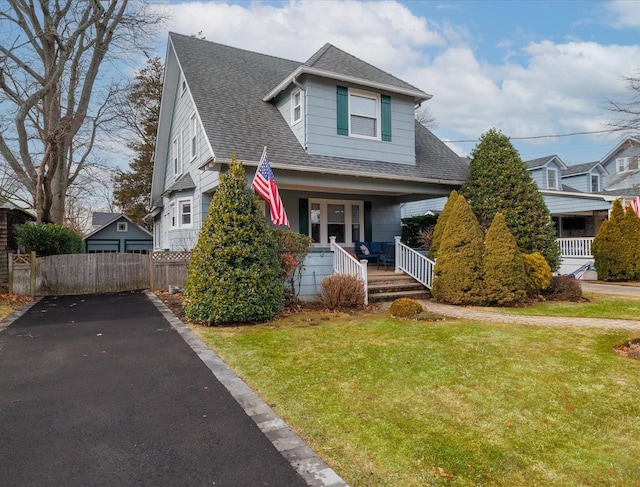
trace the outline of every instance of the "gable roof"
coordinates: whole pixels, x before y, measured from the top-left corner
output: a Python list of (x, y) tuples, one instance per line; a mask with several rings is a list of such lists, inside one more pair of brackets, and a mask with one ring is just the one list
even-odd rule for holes
[[(206, 136), (218, 163), (229, 163), (233, 152), (247, 166), (256, 166), (263, 149), (267, 145), (272, 167), (307, 172), (319, 172), (447, 184), (463, 184), (468, 174), (468, 168), (457, 155), (427, 129), (416, 123), (416, 165), (312, 155), (306, 152), (274, 104), (263, 101), (264, 94), (296, 70), (300, 63), (170, 32), (168, 49), (175, 54), (175, 60), (181, 69)], [(369, 69), (352, 60), (357, 59), (329, 46), (316, 56), (314, 63), (337, 63), (331, 59), (339, 56), (344, 63), (353, 62), (353, 69)], [(175, 87), (164, 87), (162, 97), (174, 95)], [(166, 164), (166, 158), (156, 157), (156, 163)], [(167, 142), (163, 136), (159, 133), (159, 144)], [(156, 198), (160, 195), (154, 191), (151, 197)], [(379, 77), (387, 74), (379, 70)]]
[(618, 152), (623, 149), (625, 145), (631, 145), (640, 146), (640, 139), (633, 137), (627, 137), (618, 144), (608, 153), (599, 161), (604, 164), (607, 161)]
[(153, 236), (148, 230), (140, 226), (133, 222), (130, 218), (123, 214), (115, 213), (105, 213), (94, 212), (94, 216), (97, 213), (101, 215), (112, 215), (112, 218), (107, 221), (97, 228), (91, 231), (83, 237), (83, 241), (89, 238), (115, 222), (123, 218), (127, 220), (130, 224), (137, 227), (141, 230), (146, 233), (151, 237)]
[(530, 170), (541, 168), (545, 166), (551, 162), (555, 160), (562, 169), (564, 169), (568, 166), (556, 155), (549, 155), (551, 156), (546, 156), (539, 158), (527, 161), (525, 161), (526, 167)]
[(599, 161), (590, 162), (581, 164), (570, 165), (565, 168), (562, 172), (562, 177), (573, 176), (590, 173), (594, 168), (597, 168), (601, 174), (609, 174), (602, 166)]
[(173, 192), (197, 188), (190, 173), (186, 172), (188, 173), (182, 175), (177, 181), (165, 190), (164, 194), (169, 194)]
[(416, 103), (420, 103), (433, 97), (410, 84), (366, 62), (327, 43), (304, 63), (300, 65), (265, 96), (263, 100), (268, 101), (274, 98), (284, 89), (292, 83), (294, 79), (304, 74), (309, 74), (362, 85), (376, 89), (399, 93), (413, 97)]

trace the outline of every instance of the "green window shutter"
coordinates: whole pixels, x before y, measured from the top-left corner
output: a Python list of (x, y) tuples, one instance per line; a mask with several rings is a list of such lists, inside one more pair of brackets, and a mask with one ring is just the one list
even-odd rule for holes
[(298, 214), (299, 222), (299, 233), (303, 235), (309, 236), (309, 206), (308, 199), (301, 198), (299, 201), (299, 216)]
[(337, 86), (337, 135), (348, 135), (348, 89), (345, 87)]
[(364, 240), (369, 242), (373, 240), (372, 235), (372, 203), (368, 201), (364, 201)]
[(381, 95), (381, 137), (382, 141), (392, 141), (391, 128), (391, 100), (390, 96), (385, 95)]

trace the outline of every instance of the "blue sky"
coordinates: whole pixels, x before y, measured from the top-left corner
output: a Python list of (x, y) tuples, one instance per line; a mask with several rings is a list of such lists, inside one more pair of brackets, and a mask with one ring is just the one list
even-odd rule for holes
[(640, 0), (591, 1), (370, 1), (294, 0), (283, 2), (200, 2), (171, 0), (157, 3), (155, 7), (170, 11), (171, 17), (159, 43), (159, 54), (163, 57), (167, 29), (188, 35), (200, 33), (209, 40), (303, 62), (327, 41), (415, 85), (434, 97), (426, 104), (439, 124), (433, 131), (460, 154), (469, 154), (482, 133), (494, 126), (509, 135), (524, 160), (555, 154), (568, 164), (599, 160), (619, 142), (617, 134), (594, 134), (569, 137), (520, 140), (516, 138), (603, 130), (613, 115), (605, 109), (607, 99), (620, 100), (631, 95), (622, 77), (640, 73)]

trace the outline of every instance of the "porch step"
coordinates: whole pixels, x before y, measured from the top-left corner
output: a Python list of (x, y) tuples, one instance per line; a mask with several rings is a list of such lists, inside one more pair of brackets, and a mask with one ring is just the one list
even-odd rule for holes
[(420, 283), (409, 276), (402, 274), (389, 273), (388, 275), (377, 275), (369, 277), (368, 282), (369, 302), (388, 302), (403, 297), (415, 299), (427, 299), (431, 296), (429, 290)]

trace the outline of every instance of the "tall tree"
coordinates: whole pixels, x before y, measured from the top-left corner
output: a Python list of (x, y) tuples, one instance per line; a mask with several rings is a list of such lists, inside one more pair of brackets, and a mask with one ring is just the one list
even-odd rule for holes
[(101, 86), (105, 91), (97, 101), (94, 96), (101, 80), (99, 74), (111, 48), (135, 47), (147, 32), (147, 28), (162, 21), (162, 17), (147, 15), (141, 2), (129, 7), (129, 0), (43, 0), (36, 2), (29, 0), (7, 0), (0, 11), (0, 114), (4, 119), (0, 129), (0, 153), (10, 166), (16, 178), (32, 196), (38, 222), (63, 222), (67, 189), (73, 184), (89, 158), (109, 116), (109, 108), (113, 87)]
[(129, 165), (130, 170), (126, 171), (118, 169), (114, 177), (114, 196), (115, 202), (129, 218), (137, 224), (149, 226), (142, 220), (148, 210), (153, 170), (153, 157), (156, 140), (162, 90), (163, 74), (163, 65), (159, 57), (154, 57), (147, 60), (147, 65), (136, 73), (133, 83), (126, 97), (125, 109), (121, 113), (125, 120), (127, 125), (134, 133), (134, 139), (126, 145), (135, 152), (135, 156)]
[(625, 77), (629, 94), (628, 98), (621, 100), (613, 100), (609, 99), (607, 108), (615, 117), (613, 121), (609, 124), (612, 129), (623, 133), (628, 136), (640, 137), (640, 69), (637, 69), (633, 74)]
[(461, 194), (465, 196), (482, 227), (487, 229), (498, 211), (502, 213), (509, 229), (516, 239), (519, 249), (524, 253), (539, 252), (544, 256), (552, 270), (558, 270), (560, 259), (560, 254), (556, 239), (556, 232), (548, 209), (536, 185), (517, 151), (511, 143), (508, 137), (494, 128), (483, 134), (471, 154), (470, 171), (469, 177), (461, 189)]

